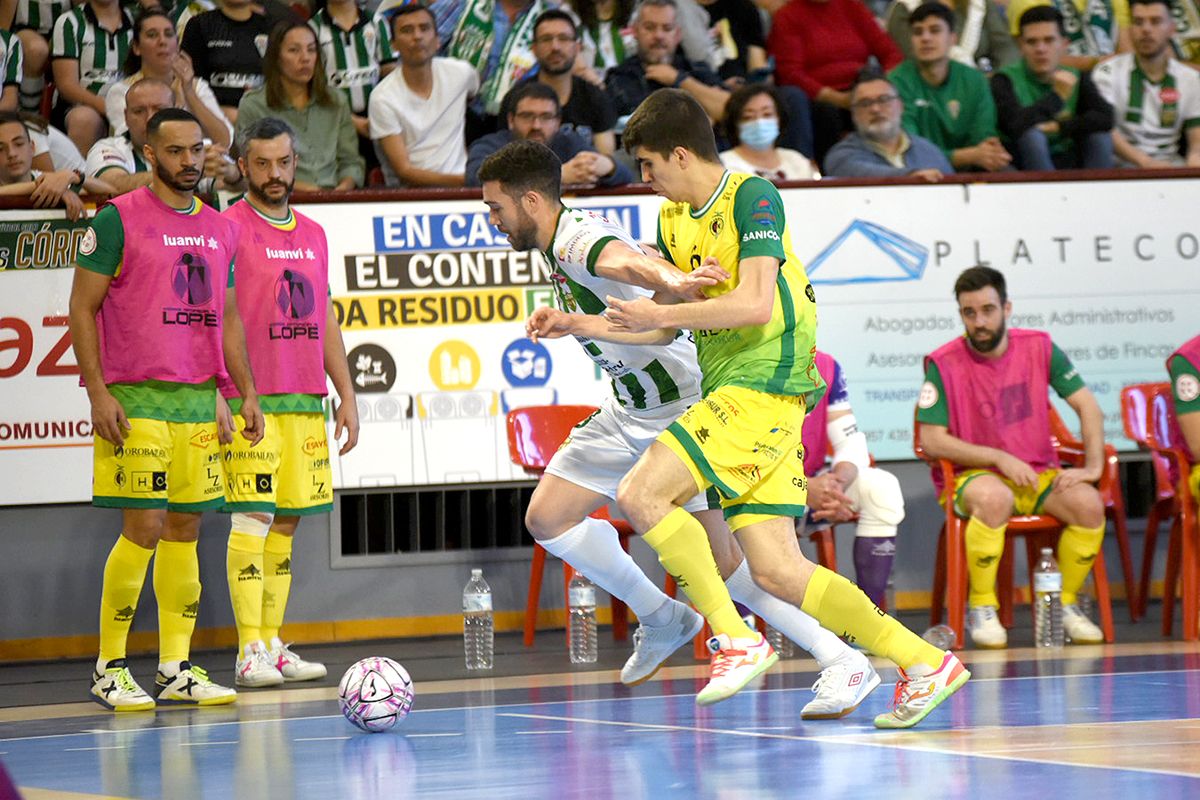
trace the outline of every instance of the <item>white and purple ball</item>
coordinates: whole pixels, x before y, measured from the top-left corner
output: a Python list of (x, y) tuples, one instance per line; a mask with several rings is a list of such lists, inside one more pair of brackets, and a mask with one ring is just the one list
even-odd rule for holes
[(414, 695), (412, 681), (406, 670), (398, 663), (386, 657), (371, 657), (358, 661), (347, 670), (340, 681), (338, 693), (340, 710), (347, 720), (362, 730), (374, 733), (388, 730), (406, 717), (411, 709)]

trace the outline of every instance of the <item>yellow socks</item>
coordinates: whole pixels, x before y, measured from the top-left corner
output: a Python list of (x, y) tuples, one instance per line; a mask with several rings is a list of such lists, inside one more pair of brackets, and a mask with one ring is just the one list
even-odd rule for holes
[(1105, 530), (1104, 526), (1093, 528), (1085, 528), (1078, 526), (1067, 526), (1061, 535), (1058, 545), (1057, 558), (1062, 578), (1062, 604), (1075, 604), (1078, 591), (1085, 581), (1100, 548)]
[(736, 610), (713, 557), (705, 530), (699, 521), (683, 509), (677, 507), (644, 534), (643, 538), (658, 554), (659, 561), (709, 623), (715, 634), (726, 634), (733, 638), (750, 638), (757, 635), (746, 626)]
[(905, 670), (922, 663), (935, 670), (941, 666), (944, 653), (925, 641), (874, 605), (863, 591), (843, 577), (818, 565), (808, 584), (801, 608), (804, 612), (817, 619), (823, 627), (846, 638), (851, 643), (857, 642), (873, 653), (886, 657)]
[(282, 626), (291, 584), (291, 558), (293, 537), (270, 531), (265, 540), (264, 563), (264, 577), (262, 595), (262, 638), (269, 646), (272, 638), (277, 637)]
[(969, 584), (969, 596), (968, 601), (970, 606), (999, 606), (995, 588), (1000, 558), (1004, 550), (1006, 525), (996, 528), (988, 527), (973, 515), (969, 520), (965, 532), (965, 545)]
[(264, 550), (266, 538), (234, 530), (230, 534), (227, 550), (227, 576), (233, 611), (239, 639), (239, 659), (244, 655), (247, 644), (261, 640), (264, 582)]
[(135, 612), (149, 563), (155, 551), (137, 545), (122, 534), (113, 546), (105, 565), (100, 610), (100, 638), (99, 659), (106, 665), (109, 661), (126, 658), (126, 640)]
[(201, 589), (197, 551), (197, 542), (179, 542), (160, 540), (157, 546), (153, 572), (153, 583), (159, 609), (159, 663), (167, 663), (188, 660), (191, 638), (198, 614)]

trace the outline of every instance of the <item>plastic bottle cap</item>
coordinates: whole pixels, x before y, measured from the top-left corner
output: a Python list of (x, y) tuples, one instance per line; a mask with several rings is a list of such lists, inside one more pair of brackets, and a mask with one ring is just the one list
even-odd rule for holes
[(472, 570), (472, 578), (482, 578), (482, 569), (477, 568)]
[(1044, 547), (1040, 550), (1043, 556), (1049, 555), (1053, 555), (1053, 550), (1049, 547)]

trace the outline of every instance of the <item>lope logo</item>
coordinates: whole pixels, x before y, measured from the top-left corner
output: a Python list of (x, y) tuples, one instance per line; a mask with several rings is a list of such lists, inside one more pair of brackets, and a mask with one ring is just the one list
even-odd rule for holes
[(198, 306), (206, 304), (213, 298), (214, 294), (211, 277), (211, 273), (205, 260), (201, 255), (193, 253), (184, 253), (175, 263), (172, 275), (172, 289), (180, 301), (189, 306)]
[(275, 285), (275, 302), (282, 316), (290, 320), (305, 319), (312, 315), (317, 305), (313, 285), (305, 275), (292, 269), (283, 269)]

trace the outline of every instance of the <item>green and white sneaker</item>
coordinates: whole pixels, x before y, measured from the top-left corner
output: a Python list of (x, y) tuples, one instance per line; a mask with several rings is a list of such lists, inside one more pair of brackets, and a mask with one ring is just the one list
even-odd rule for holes
[(119, 712), (153, 710), (156, 706), (155, 700), (140, 687), (130, 673), (125, 658), (109, 661), (103, 673), (94, 669), (90, 694), (92, 700), (110, 710)]
[(183, 661), (177, 674), (168, 677), (159, 671), (156, 678), (156, 684), (158, 688), (157, 703), (168, 705), (214, 706), (233, 703), (238, 695), (235, 690), (215, 683), (208, 676), (207, 672), (201, 667), (192, 665), (187, 661)]

